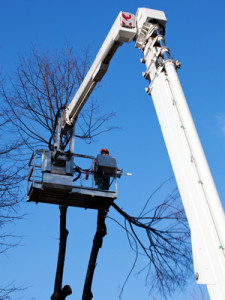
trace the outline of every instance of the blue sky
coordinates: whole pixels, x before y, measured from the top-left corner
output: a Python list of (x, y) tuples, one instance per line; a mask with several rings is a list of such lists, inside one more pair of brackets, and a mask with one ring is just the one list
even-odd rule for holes
[[(166, 42), (175, 60), (179, 59), (182, 64), (179, 76), (223, 204), (225, 206), (224, 172), (225, 168), (225, 81), (224, 68), (225, 20), (224, 16), (225, 4), (223, 0), (210, 1), (196, 0), (182, 1), (154, 1), (138, 0), (126, 1), (98, 1), (44, 0), (10, 1), (0, 0), (0, 25), (1, 29), (0, 44), (0, 64), (4, 72), (13, 72), (19, 55), (28, 52), (32, 43), (37, 43), (41, 50), (61, 49), (67, 40), (78, 53), (90, 46), (93, 60), (120, 10), (127, 11), (135, 14), (138, 7), (146, 7), (165, 11), (168, 21), (166, 31)], [(133, 177), (125, 177), (120, 180), (117, 204), (132, 214), (139, 213), (149, 195), (161, 182), (171, 176), (172, 171), (151, 98), (144, 92), (148, 82), (141, 77), (145, 67), (138, 61), (143, 55), (131, 43), (120, 48), (113, 59), (103, 82), (102, 88), (97, 90), (93, 97), (103, 104), (105, 111), (114, 111), (117, 116), (114, 121), (121, 129), (102, 136), (92, 145), (77, 143), (75, 152), (96, 155), (101, 147), (107, 147), (113, 155), (117, 157), (119, 166), (125, 170), (133, 173)], [(24, 237), (22, 245), (0, 257), (1, 270), (0, 275), (0, 282), (6, 284), (13, 282), (30, 287), (20, 293), (21, 299), (29, 300), (49, 298), (53, 290), (58, 246), (58, 207), (41, 204), (37, 205), (24, 203), (21, 209), (28, 214), (25, 220), (15, 224), (10, 230)], [(101, 249), (93, 285), (94, 300), (117, 299), (120, 290), (135, 256), (130, 249), (124, 232), (113, 221), (107, 220), (108, 234)], [(73, 208), (68, 212), (68, 226), (69, 232), (64, 282), (72, 286), (73, 295), (67, 299), (80, 299), (96, 222), (96, 212)], [(143, 275), (137, 276), (138, 267), (142, 267), (144, 262), (141, 260), (126, 287), (123, 299), (135, 300), (140, 299), (151, 299)], [(174, 295), (171, 299), (190, 299), (194, 289), (199, 291), (192, 277), (183, 294)], [(115, 212), (111, 211), (110, 216), (118, 218)], [(171, 185), (165, 193), (171, 189)], [(155, 299), (160, 300), (158, 295)]]

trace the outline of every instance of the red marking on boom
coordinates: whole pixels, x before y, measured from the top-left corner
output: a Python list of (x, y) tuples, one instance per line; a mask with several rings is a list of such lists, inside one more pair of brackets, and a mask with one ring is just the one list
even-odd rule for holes
[(131, 14), (128, 16), (127, 16), (122, 13), (122, 17), (127, 21), (127, 20), (131, 19)]

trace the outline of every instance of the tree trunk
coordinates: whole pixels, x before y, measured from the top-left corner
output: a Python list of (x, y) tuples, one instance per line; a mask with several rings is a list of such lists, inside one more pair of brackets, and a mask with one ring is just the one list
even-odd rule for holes
[(54, 291), (53, 295), (51, 296), (51, 300), (65, 300), (65, 299), (68, 295), (72, 294), (72, 291), (70, 287), (71, 286), (65, 285), (62, 290), (62, 283), (64, 266), (66, 249), (67, 237), (69, 232), (68, 231), (66, 227), (66, 222), (67, 206), (61, 205), (59, 206), (60, 212), (60, 240), (59, 247), (58, 260), (56, 273)]
[(106, 230), (105, 220), (107, 212), (105, 211), (99, 210), (98, 213), (97, 228), (95, 236), (93, 242), (93, 244), (88, 267), (84, 286), (82, 300), (90, 300), (94, 297), (93, 296), (91, 289), (96, 263), (97, 258), (99, 250), (102, 246), (104, 236), (107, 234), (107, 228)]

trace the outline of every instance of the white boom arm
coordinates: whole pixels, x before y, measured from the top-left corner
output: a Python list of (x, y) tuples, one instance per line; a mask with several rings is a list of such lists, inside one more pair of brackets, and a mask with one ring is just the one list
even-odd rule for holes
[[(150, 81), (150, 85), (146, 90), (152, 97), (161, 128), (178, 186), (191, 230), (191, 236), (195, 273), (195, 277), (198, 283), (207, 285), (211, 299), (216, 300), (225, 300), (225, 220), (224, 211), (219, 197), (203, 150), (190, 112), (178, 77), (176, 69), (179, 65), (173, 61), (169, 50), (165, 45), (164, 37), (160, 33), (160, 27), (155, 21), (151, 22), (151, 19), (155, 19), (154, 11), (139, 8), (136, 16), (138, 29), (136, 41), (136, 47), (142, 50), (145, 58), (141, 61), (146, 64), (147, 69), (143, 76)], [(158, 24), (166, 21), (163, 11), (161, 13)]]
[(104, 42), (97, 55), (95, 60), (74, 97), (72, 101), (67, 108), (64, 113), (62, 121), (62, 127), (73, 126), (80, 111), (85, 103), (93, 90), (97, 82), (99, 82), (105, 74), (108, 68), (111, 59), (118, 48), (121, 45), (125, 42), (129, 42), (135, 37), (136, 33), (136, 26), (135, 17), (133, 14), (122, 12), (120, 12), (113, 25)]
[(178, 64), (173, 61), (169, 50), (165, 45), (163, 32), (166, 22), (166, 18), (163, 12), (139, 7), (136, 17), (131, 14), (120, 12), (112, 28), (102, 46), (94, 62), (71, 103), (63, 114), (63, 127), (65, 128), (73, 126), (80, 111), (97, 82), (101, 80), (107, 70), (110, 60), (117, 49), (123, 42), (128, 42), (136, 37), (136, 45), (144, 54), (142, 61), (147, 67), (144, 77), (150, 81), (150, 85), (146, 90), (152, 97), (176, 179), (191, 230), (191, 235), (196, 282), (207, 285), (211, 300), (225, 300), (225, 218), (223, 209), (206, 159), (180, 83), (176, 71)]

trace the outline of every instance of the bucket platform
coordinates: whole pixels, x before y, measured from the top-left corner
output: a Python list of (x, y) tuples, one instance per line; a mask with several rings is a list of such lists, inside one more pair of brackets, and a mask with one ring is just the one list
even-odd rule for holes
[[(110, 186), (110, 190), (101, 190), (94, 187), (94, 176), (90, 173), (88, 180), (85, 179), (86, 175), (86, 172), (82, 172), (80, 179), (74, 182), (72, 176), (58, 174), (44, 173), (42, 172), (43, 168), (42, 163), (46, 151), (42, 150), (33, 152), (29, 165), (28, 175), (27, 198), (27, 202), (43, 203), (72, 206), (88, 209), (99, 209), (108, 210), (113, 201), (117, 198), (117, 185), (116, 178), (114, 178), (114, 184)], [(83, 155), (75, 154), (73, 155), (79, 158), (91, 160), (91, 169), (93, 166), (95, 157)]]

